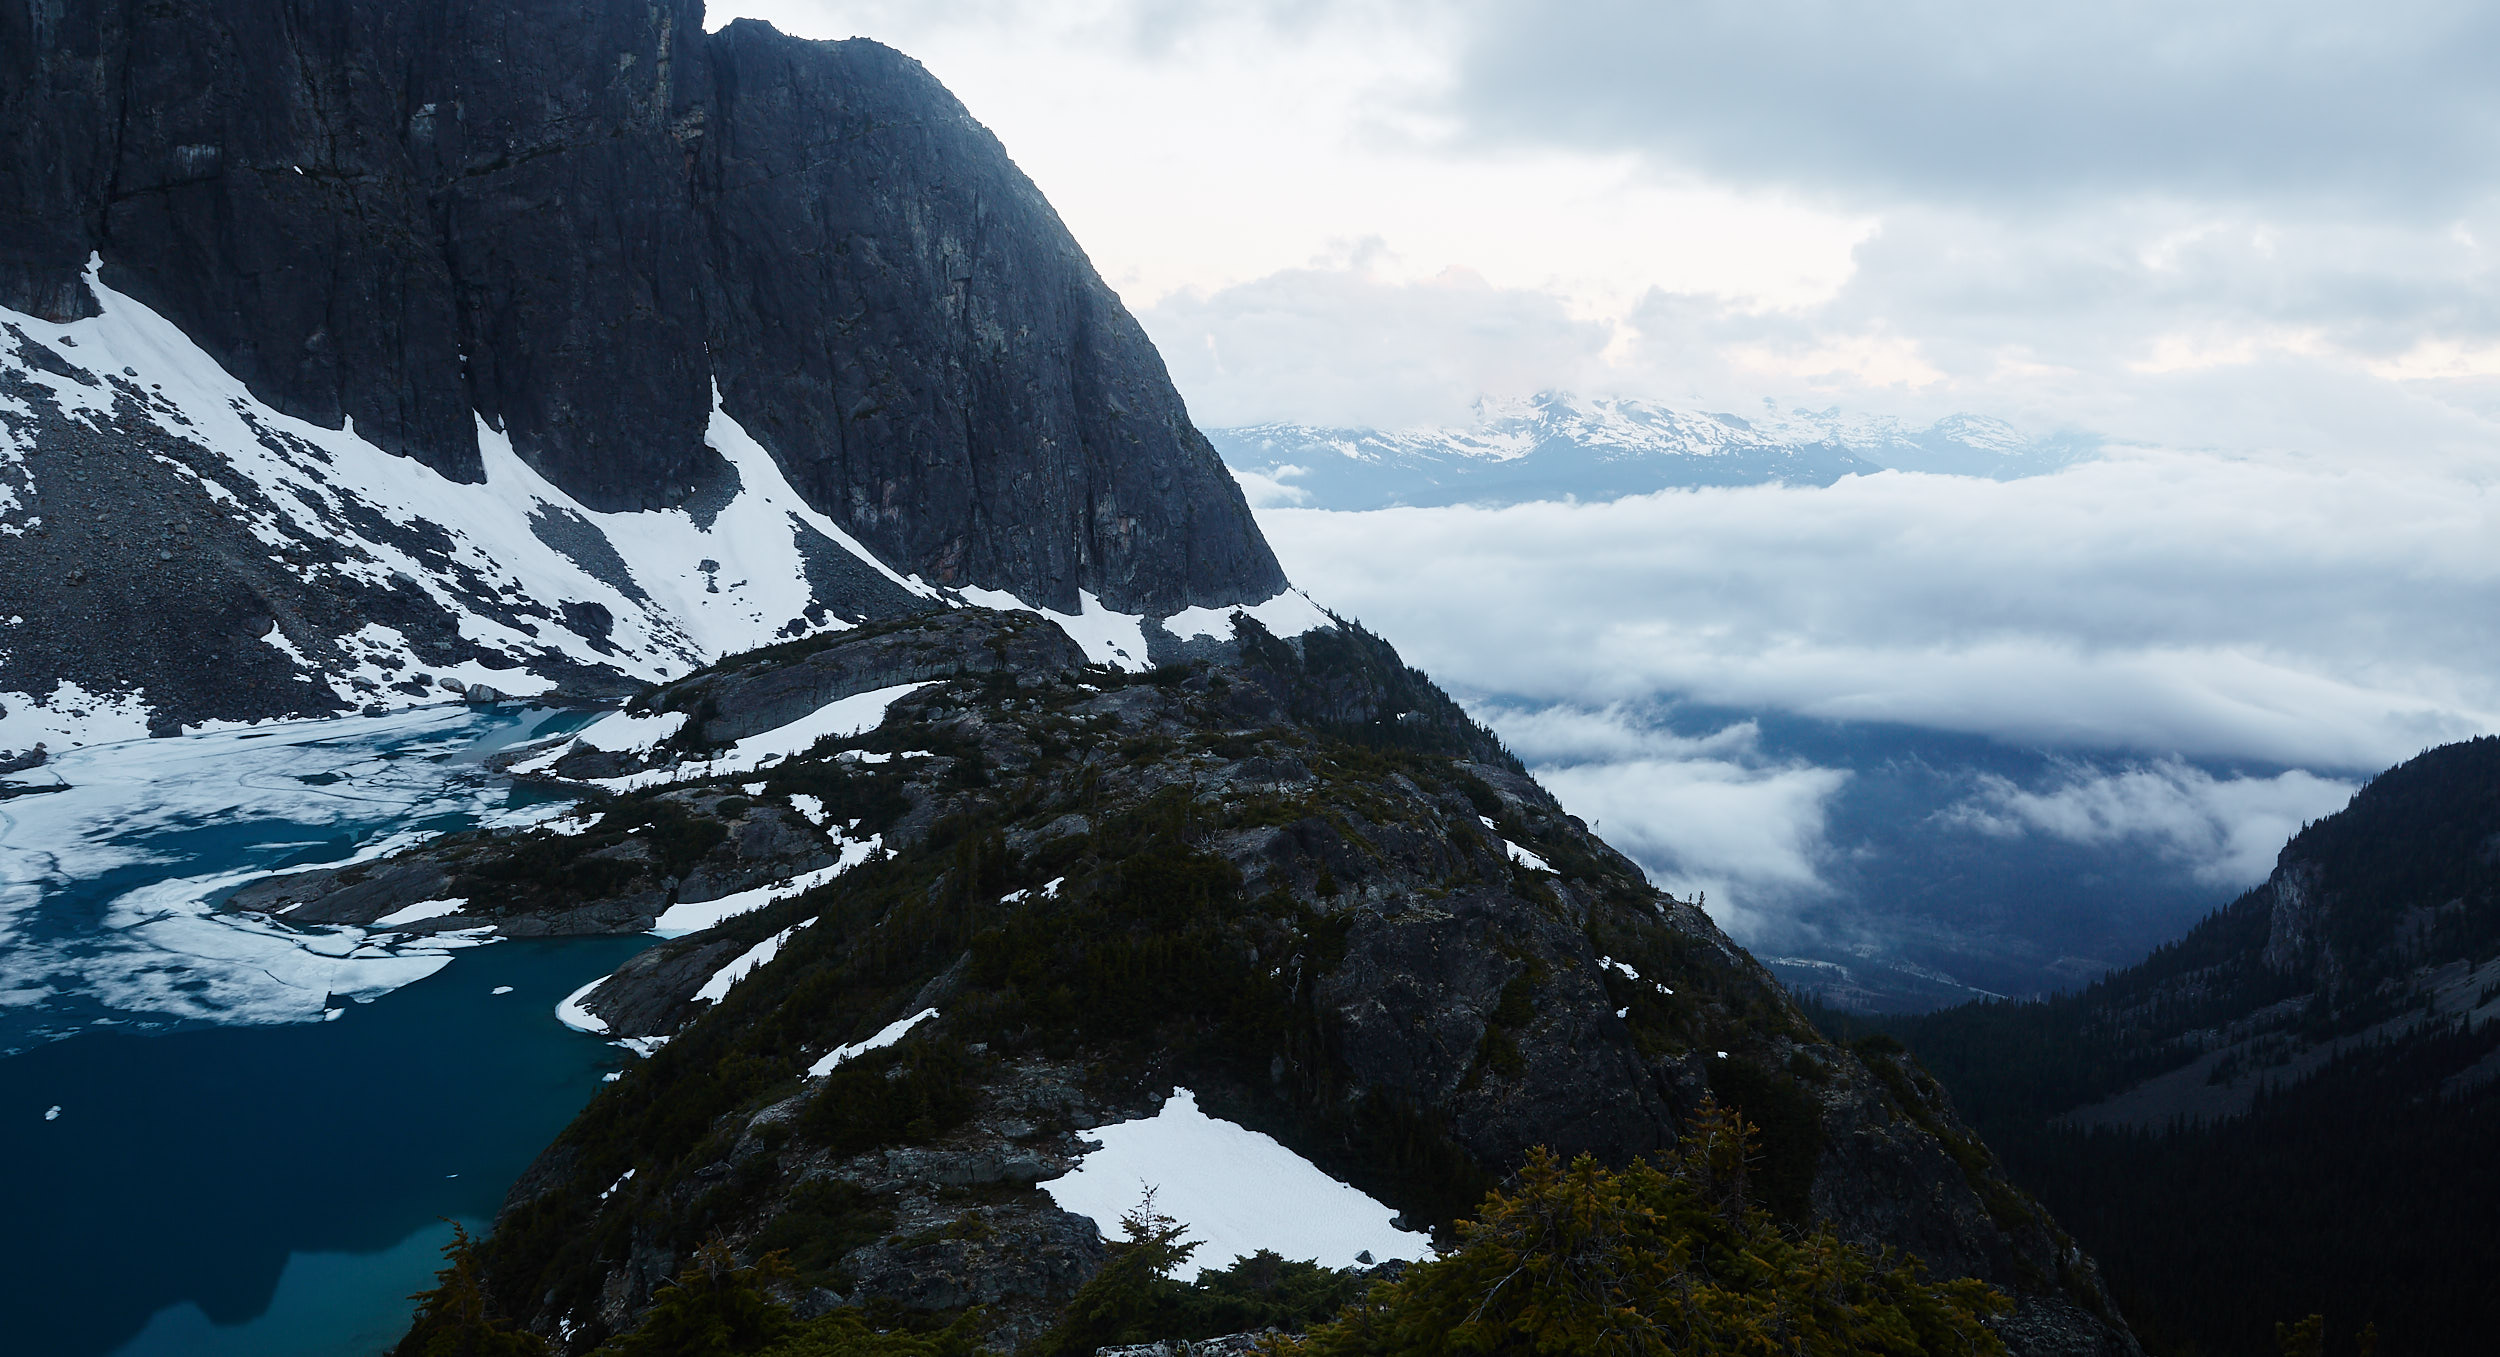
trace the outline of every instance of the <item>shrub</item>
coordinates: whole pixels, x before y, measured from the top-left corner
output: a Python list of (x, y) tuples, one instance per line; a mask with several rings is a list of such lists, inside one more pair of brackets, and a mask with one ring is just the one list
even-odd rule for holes
[(1566, 1166), (1542, 1149), (1532, 1152), (1511, 1190), (1488, 1195), (1475, 1221), (1461, 1223), (1459, 1249), (1374, 1288), (1335, 1320), (1301, 1337), (1270, 1340), (1270, 1357), (1412, 1357), (1499, 1352), (1566, 1354), (1731, 1353), (1786, 1355), (2004, 1353), (1982, 1316), (2011, 1307), (2000, 1294), (1974, 1281), (1930, 1282), (1916, 1262), (1843, 1244), (1827, 1229), (1792, 1237), (1746, 1199), (1745, 1172), (1754, 1133), (1739, 1117), (1711, 1103), (1696, 1117), (1676, 1155), (1660, 1168), (1639, 1160), (1617, 1173), (1585, 1155)]

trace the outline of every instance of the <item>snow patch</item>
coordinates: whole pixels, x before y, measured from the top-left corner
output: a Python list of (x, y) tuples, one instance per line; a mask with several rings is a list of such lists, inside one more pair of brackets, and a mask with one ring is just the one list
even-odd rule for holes
[[(99, 378), (96, 384), (44, 370), (0, 331), (0, 368), (24, 379), (66, 417), (100, 427), (115, 413), (147, 420), (210, 456), (198, 463), (158, 456), (159, 467), (210, 494), (278, 567), (312, 583), (348, 581), (422, 595), (448, 613), (463, 638), (512, 662), (429, 665), (397, 629), (375, 626), (322, 643), (276, 631), (264, 638), (346, 702), (395, 708), (444, 702), (441, 678), (527, 696), (552, 685), (531, 668), (557, 662), (611, 666), (644, 681), (664, 679), (727, 654), (848, 623), (806, 620), (813, 600), (801, 534), (822, 535), (913, 596), (942, 602), (933, 586), (890, 570), (838, 523), (808, 507), (769, 454), (714, 401), (706, 440), (732, 468), (740, 490), (704, 523), (683, 509), (603, 513), (579, 503), (527, 466), (497, 429), (476, 423), (484, 483), (463, 485), (359, 437), (352, 422), (333, 430), (270, 409), (162, 315), (105, 285), (92, 257), (85, 281), (101, 314), (59, 326), (0, 309), (0, 320), (59, 342), (48, 356)], [(22, 433), (32, 402), (0, 400), (0, 470), (23, 472)], [(558, 620), (565, 603), (604, 607), (614, 624), (601, 641), (577, 633)], [(398, 533), (357, 529), (377, 519), (446, 544), (420, 556)], [(291, 549), (311, 540), (335, 543), (341, 550), (317, 561)], [(0, 478), (0, 517), (21, 508), (17, 486)], [(583, 563), (601, 552), (600, 537), (624, 572)], [(55, 730), (49, 743), (93, 741)], [(567, 528), (582, 540), (559, 549)], [(40, 702), (7, 701), (12, 713)]]
[(420, 901), (374, 920), (371, 927), (379, 929), (459, 914), (465, 911), (466, 898), (450, 898)]
[(864, 1053), (893, 1045), (921, 1023), (937, 1016), (936, 1008), (926, 1008), (910, 1016), (889, 1024), (873, 1035), (856, 1043), (836, 1047), (811, 1065), (807, 1071), (808, 1077), (822, 1077), (846, 1061)]
[(799, 895), (831, 881), (869, 859), (882, 848), (880, 836), (871, 835), (864, 840), (839, 842), (837, 862), (782, 882), (734, 893), (709, 901), (677, 903), (662, 913), (649, 931), (663, 938), (674, 938), (709, 928), (723, 921)]
[[(0, 751), (26, 751), (41, 743), (56, 753), (75, 747), (147, 738), (150, 712), (140, 688), (125, 694), (97, 694), (65, 679), (44, 696), (21, 692), (0, 692)], [(50, 781), (19, 775), (16, 781)]]
[(1545, 859), (1529, 850), (1501, 836), (1498, 825), (1489, 817), (1479, 816), (1480, 822), (1502, 842), (1507, 856), (1514, 862), (1537, 871), (1550, 872), (1554, 870)]
[(1291, 1260), (1312, 1259), (1327, 1267), (1359, 1267), (1358, 1255), (1369, 1252), (1375, 1260), (1423, 1260), (1433, 1254), (1427, 1236), (1395, 1228), (1392, 1209), (1328, 1175), (1267, 1135), (1203, 1114), (1191, 1090), (1179, 1088), (1154, 1117), (1079, 1132), (1079, 1137), (1100, 1142), (1073, 1173), (1041, 1185), (1062, 1209), (1093, 1218), (1106, 1238), (1121, 1238), (1119, 1222), (1152, 1188), (1157, 1209), (1188, 1226), (1186, 1237), (1203, 1241), (1188, 1266), (1217, 1270), (1264, 1248)]
[(1008, 893), (1001, 897), (1000, 904), (1016, 904), (1024, 902), (1029, 898), (1045, 899), (1054, 898), (1066, 878), (1063, 876), (1054, 878), (1038, 887), (1021, 889)]
[[(836, 700), (791, 723), (744, 738), (714, 758), (653, 768), (610, 778), (590, 779), (593, 784), (612, 791), (625, 792), (696, 778), (714, 778), (759, 770), (808, 751), (823, 739), (856, 737), (880, 726), (892, 704), (933, 681), (897, 685)], [(561, 753), (531, 761), (530, 768), (551, 765)]]
[(1246, 613), (1277, 637), (1289, 637), (1336, 625), (1333, 619), (1303, 591), (1291, 587), (1260, 604), (1218, 608), (1191, 607), (1164, 620), (1163, 627), (1184, 640), (1201, 635), (1227, 641), (1232, 636), (1232, 618)]
[(791, 936), (814, 921), (810, 919), (771, 936), (753, 946), (718, 970), (691, 996), (693, 1002), (716, 1003), (725, 998), (732, 986), (760, 967), (770, 962)]
[(602, 716), (575, 734), (574, 740), (588, 749), (619, 753), (646, 753), (663, 741), (677, 734), (686, 724), (688, 717), (684, 712), (632, 713), (619, 711)]
[(1027, 604), (1012, 593), (969, 586), (959, 591), (964, 599), (979, 606), (1035, 613), (1055, 623), (1076, 642), (1092, 662), (1132, 672), (1142, 672), (1150, 668), (1142, 614), (1125, 614), (1107, 609), (1091, 591), (1080, 591), (1080, 613), (1073, 615)]
[(606, 1035), (609, 1031), (607, 1021), (583, 1007), (585, 1000), (611, 977), (603, 975), (589, 982), (570, 994), (555, 1007), (555, 1015), (559, 1022), (570, 1029), (596, 1035)]

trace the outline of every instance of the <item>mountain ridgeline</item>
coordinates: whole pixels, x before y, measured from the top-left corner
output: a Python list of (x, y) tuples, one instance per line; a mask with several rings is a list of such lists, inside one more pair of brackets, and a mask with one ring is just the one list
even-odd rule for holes
[(1229, 466), (1256, 478), (1272, 503), (1337, 510), (1465, 504), (1501, 505), (1540, 500), (1602, 501), (1676, 488), (1773, 484), (1821, 487), (1845, 477), (1894, 470), (2005, 479), (2046, 474), (2097, 454), (2098, 440), (2078, 432), (2029, 438), (1997, 419), (1957, 414), (1921, 428), (1883, 417), (1847, 417), (1834, 410), (1781, 409), (1769, 402), (1750, 416), (1548, 391), (1524, 399), (1479, 401), (1468, 427), (1387, 430), (1274, 423), (1215, 429), (1208, 434)]
[[(1490, 1231), (1602, 1192), (1605, 1248), (1639, 1256), (1640, 1286), (1587, 1290), (1610, 1325), (1624, 1295), (1737, 1335), (1891, 1334), (1894, 1348), (2124, 1357), (2138, 1350), (2087, 1255), (2007, 1177), (1930, 1076), (1896, 1053), (1836, 1046), (1697, 906), (1659, 893), (1387, 644), (1294, 593), (1151, 346), (1002, 147), (915, 63), (871, 42), (812, 43), (653, 0), (40, 1), (0, 20), (0, 765), (41, 768), (11, 741), (173, 734), (193, 724), (543, 695), (623, 707), (505, 762), (562, 814), (242, 886), (222, 906), (292, 928), (524, 936), (661, 933), (658, 943), (557, 1010), (647, 1057), (603, 1090), (513, 1189), (490, 1237), (463, 1245), (403, 1352), (759, 1352), (808, 1324), (807, 1351), (1088, 1351), (1094, 1338), (1206, 1338), (1218, 1315), (1304, 1322), (1364, 1288), (1394, 1280), (1267, 1259), (1171, 1309), (1199, 1332), (1092, 1325), (1142, 1257), (1046, 1190), (1094, 1153), (1084, 1131), (1154, 1115), (1182, 1090), (1455, 1245), (1453, 1222), (1482, 1207)], [(1477, 1251), (1407, 1291), (1425, 1315), (1459, 1302), (1498, 1255)], [(1355, 1321), (1314, 1343), (1369, 1351)]]
[(1824, 1013), (1825, 1026), (1854, 1038), (1880, 1027), (1934, 1069), (2013, 1168), (2107, 1264), (2113, 1287), (2156, 1352), (2272, 1354), (2275, 1324), (2321, 1312), (2335, 1353), (2371, 1326), (2387, 1353), (2483, 1350), (2500, 1327), (2500, 1295), (2490, 1284), (2489, 1224), (2500, 1199), (2500, 981), (2500, 737), (2435, 748), (2369, 782), (2343, 811), (2307, 826), (2288, 842), (2270, 879), (2145, 960), (2074, 995), (2040, 1003), (1980, 1003), (1925, 1016), (1871, 1020)]

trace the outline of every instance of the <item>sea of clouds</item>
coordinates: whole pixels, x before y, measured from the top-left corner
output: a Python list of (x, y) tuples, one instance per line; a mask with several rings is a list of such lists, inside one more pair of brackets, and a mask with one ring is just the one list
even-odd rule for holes
[(1673, 890), (1709, 892), (1713, 913), (1756, 944), (1866, 948), (1886, 931), (1870, 900), (1835, 934), (1831, 914), (1867, 845), (1834, 835), (1833, 819), (1894, 815), (1889, 848), (2117, 851), (2164, 870), (2194, 911), (2145, 921), (2124, 946), (2147, 946), (2263, 878), (2286, 836), (2344, 803), (2361, 780), (2432, 745), (2500, 729), (2500, 640), (2488, 623), (2500, 598), (2500, 493), (2453, 475), (2141, 452), (2010, 483), (1886, 472), (1829, 486), (1679, 490), (1615, 501), (1342, 513), (1270, 507), (1260, 517), (1292, 575), (1325, 602), (1381, 632), (1472, 706), (1564, 801)]

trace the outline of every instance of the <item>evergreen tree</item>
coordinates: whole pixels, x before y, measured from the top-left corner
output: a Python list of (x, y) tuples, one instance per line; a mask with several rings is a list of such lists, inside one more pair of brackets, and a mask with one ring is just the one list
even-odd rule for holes
[(725, 1244), (715, 1240), (699, 1248), (693, 1265), (655, 1295), (652, 1310), (640, 1327), (610, 1347), (617, 1357), (736, 1357), (757, 1352), (792, 1333), (797, 1326), (790, 1312), (767, 1295), (759, 1284), (759, 1275), (772, 1273), (778, 1260), (770, 1257), (755, 1267), (739, 1267)]
[(454, 1237), (442, 1250), (447, 1266), (437, 1272), (437, 1287), (410, 1297), (418, 1303), (412, 1329), (393, 1351), (395, 1357), (546, 1357), (548, 1349), (539, 1337), (514, 1328), (493, 1313), (484, 1292), (477, 1243), (458, 1222), (452, 1222)]
[(1121, 1222), (1126, 1242), (1111, 1246), (1104, 1266), (1073, 1297), (1052, 1330), (1036, 1345), (1040, 1357), (1074, 1357), (1107, 1345), (1146, 1342), (1173, 1335), (1152, 1331), (1161, 1312), (1169, 1308), (1172, 1294), (1185, 1288), (1168, 1278), (1201, 1246), (1197, 1241), (1183, 1241), (1188, 1227), (1156, 1208), (1154, 1190), (1149, 1187), (1140, 1205), (1124, 1215)]
[(2313, 1313), (2295, 1324), (2276, 1323), (2275, 1328), (2276, 1340), (2283, 1357), (2325, 1357), (2324, 1316)]

